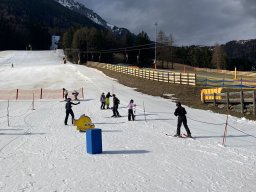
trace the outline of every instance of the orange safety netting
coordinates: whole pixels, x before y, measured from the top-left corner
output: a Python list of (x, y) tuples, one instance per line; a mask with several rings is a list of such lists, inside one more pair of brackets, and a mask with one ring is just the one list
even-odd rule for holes
[[(14, 90), (0, 90), (0, 100), (38, 100), (42, 99), (46, 100), (55, 99), (63, 99), (64, 97), (63, 89), (56, 89), (58, 90), (50, 89), (40, 89), (30, 90), (16, 89)], [(77, 99), (84, 99), (84, 97), (83, 88), (79, 88), (81, 89), (76, 90), (79, 94), (78, 93)], [(73, 94), (72, 95), (73, 90), (71, 91), (67, 91), (69, 92), (68, 97), (72, 99), (74, 99), (75, 98)]]
[(0, 100), (15, 100), (16, 98), (17, 92), (16, 88), (15, 90), (0, 90)]

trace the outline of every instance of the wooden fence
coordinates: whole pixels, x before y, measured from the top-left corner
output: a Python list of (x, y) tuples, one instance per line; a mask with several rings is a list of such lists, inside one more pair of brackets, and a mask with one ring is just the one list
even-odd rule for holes
[[(205, 103), (214, 103), (215, 106), (219, 104), (226, 104), (227, 110), (230, 110), (230, 105), (235, 105), (240, 104), (241, 106), (241, 111), (242, 115), (244, 113), (245, 105), (252, 104), (253, 106), (253, 114), (256, 115), (256, 91), (241, 91), (239, 92), (235, 92), (217, 93), (207, 94), (203, 93), (203, 98), (202, 102)], [(207, 98), (212, 98), (210, 99), (205, 99)]]
[(176, 84), (191, 85), (195, 86), (196, 84), (196, 74), (194, 73), (179, 73), (167, 71), (159, 70), (147, 69), (131, 67), (127, 66), (117, 65), (106, 64), (93, 62), (89, 62), (89, 65), (97, 67), (106, 68), (106, 69), (126, 74), (150, 80)]

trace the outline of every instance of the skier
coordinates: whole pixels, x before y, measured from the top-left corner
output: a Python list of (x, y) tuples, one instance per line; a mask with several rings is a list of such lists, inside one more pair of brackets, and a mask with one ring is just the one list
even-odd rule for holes
[(72, 95), (74, 95), (74, 100), (78, 100), (77, 96), (79, 95), (79, 92), (75, 90), (72, 92)]
[(175, 135), (173, 136), (177, 137), (181, 137), (180, 132), (180, 131), (181, 126), (182, 122), (185, 128), (187, 133), (187, 137), (192, 137), (191, 134), (190, 130), (189, 129), (187, 124), (187, 120), (186, 115), (187, 113), (184, 107), (182, 107), (180, 102), (177, 102), (176, 105), (177, 107), (174, 113), (175, 116), (178, 116), (177, 131)]
[(119, 99), (114, 95), (116, 94), (113, 94), (113, 113), (112, 117), (121, 117), (118, 111), (118, 106), (120, 103)]
[(64, 88), (63, 87), (63, 92), (65, 100), (66, 102), (68, 94), (68, 90)]
[(67, 98), (67, 102), (65, 106), (66, 110), (66, 115), (65, 119), (64, 124), (67, 125), (67, 120), (68, 122), (69, 113), (72, 117), (72, 123), (73, 125), (74, 118), (74, 114), (72, 109), (72, 105), (76, 105), (80, 104), (80, 102), (76, 103), (71, 102), (71, 98)]
[(136, 103), (135, 105), (133, 99), (131, 99), (129, 104), (128, 105), (128, 121), (131, 121), (131, 116), (133, 121), (135, 120), (134, 110), (133, 112), (134, 107), (136, 107)]
[(105, 109), (105, 102), (106, 98), (104, 93), (103, 92), (100, 98), (101, 104), (101, 109)]
[(110, 97), (112, 97), (109, 91), (106, 96), (105, 103), (107, 105), (107, 109), (111, 109), (109, 108), (110, 102)]

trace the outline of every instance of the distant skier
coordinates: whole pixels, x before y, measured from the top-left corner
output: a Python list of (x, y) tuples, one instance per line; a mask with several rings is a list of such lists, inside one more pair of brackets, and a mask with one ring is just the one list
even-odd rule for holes
[(12, 68), (14, 68), (14, 65), (12, 63)]
[(187, 120), (186, 115), (187, 113), (184, 107), (182, 107), (180, 102), (177, 102), (176, 105), (177, 107), (174, 113), (175, 116), (178, 116), (177, 131), (175, 135), (173, 136), (177, 137), (181, 137), (180, 132), (180, 131), (181, 126), (182, 122), (185, 128), (187, 133), (187, 137), (192, 137), (191, 134), (190, 130), (189, 129), (187, 124)]
[(105, 103), (105, 104), (107, 107), (107, 109), (111, 109), (109, 108), (110, 102), (110, 97), (112, 97), (109, 91), (106, 96)]
[(103, 92), (100, 98), (101, 104), (101, 109), (105, 109), (105, 102), (106, 98), (104, 93)]
[(78, 100), (78, 98), (77, 98), (79, 94), (79, 92), (75, 90), (72, 92), (72, 95), (74, 95), (74, 100)]
[(76, 105), (80, 104), (80, 102), (76, 103), (71, 102), (71, 98), (67, 98), (67, 102), (65, 106), (66, 111), (66, 115), (65, 119), (64, 124), (67, 125), (69, 114), (72, 116), (72, 123), (73, 125), (74, 118), (74, 114), (72, 109), (72, 105)]
[(133, 121), (135, 120), (134, 109), (135, 106), (136, 108), (136, 103), (135, 105), (133, 99), (131, 99), (129, 104), (128, 105), (128, 121), (131, 121), (131, 117)]
[(68, 90), (64, 88), (63, 89), (63, 94), (66, 102), (68, 95)]
[(112, 117), (121, 117), (118, 111), (118, 106), (120, 103), (119, 99), (114, 95), (116, 94), (113, 94), (113, 113)]

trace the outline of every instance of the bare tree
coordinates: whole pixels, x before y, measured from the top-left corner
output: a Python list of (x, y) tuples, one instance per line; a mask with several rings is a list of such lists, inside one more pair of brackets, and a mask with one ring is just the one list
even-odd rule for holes
[(168, 40), (168, 44), (170, 51), (170, 55), (171, 69), (174, 69), (173, 62), (174, 48), (173, 50), (174, 43), (174, 39), (172, 33), (170, 33), (169, 36)]
[(222, 46), (218, 44), (215, 44), (215, 46), (213, 52), (212, 60), (211, 62), (213, 67), (219, 69), (226, 69), (227, 65), (227, 57), (225, 52)]
[(165, 33), (161, 29), (158, 34), (157, 39), (158, 47), (159, 45), (157, 56), (158, 54), (159, 60), (161, 60), (162, 68), (164, 68), (164, 62), (168, 60), (168, 38)]

